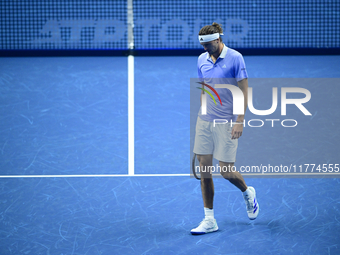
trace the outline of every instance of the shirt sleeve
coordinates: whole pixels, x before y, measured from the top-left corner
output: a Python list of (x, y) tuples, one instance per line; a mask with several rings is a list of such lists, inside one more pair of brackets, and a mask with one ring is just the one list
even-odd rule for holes
[(242, 55), (240, 54), (239, 53), (236, 57), (234, 64), (235, 76), (235, 77), (238, 82), (246, 78), (248, 78), (248, 75), (246, 70), (246, 66)]

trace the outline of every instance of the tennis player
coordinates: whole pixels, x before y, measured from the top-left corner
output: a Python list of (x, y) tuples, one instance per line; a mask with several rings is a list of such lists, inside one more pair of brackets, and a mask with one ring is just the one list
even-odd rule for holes
[[(213, 161), (213, 157), (219, 161), (220, 170), (221, 175), (241, 191), (244, 198), (249, 219), (254, 220), (258, 216), (259, 210), (259, 205), (256, 198), (255, 188), (247, 186), (241, 174), (236, 171), (232, 171), (236, 157), (236, 153), (238, 145), (238, 139), (242, 136), (243, 129), (244, 115), (233, 115), (233, 98), (230, 90), (223, 88), (216, 88), (223, 105), (216, 104), (210, 96), (206, 96), (206, 113), (202, 115), (202, 105), (197, 119), (194, 152), (197, 156), (200, 165), (201, 183), (201, 188), (204, 206), (205, 217), (198, 227), (191, 230), (192, 235), (211, 233), (218, 230), (218, 226), (214, 214), (213, 204), (214, 192), (214, 186), (211, 172)], [(244, 109), (247, 108), (248, 77), (244, 60), (240, 53), (224, 45), (220, 36), (224, 34), (220, 24), (215, 23), (202, 27), (198, 37), (200, 43), (206, 51), (198, 57), (198, 76), (202, 82), (214, 87), (217, 81), (220, 82), (224, 80), (233, 85), (237, 86), (243, 92), (244, 98)], [(228, 120), (228, 124), (220, 125), (213, 125), (214, 119), (221, 119)], [(202, 89), (201, 100), (204, 92)], [(234, 125), (229, 125), (231, 120)], [(204, 89), (208, 89), (206, 85)]]

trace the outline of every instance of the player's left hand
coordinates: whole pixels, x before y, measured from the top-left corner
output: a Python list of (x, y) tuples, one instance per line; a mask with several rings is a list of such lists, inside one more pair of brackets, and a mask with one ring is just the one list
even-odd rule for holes
[(241, 137), (243, 130), (243, 123), (239, 123), (241, 124), (234, 124), (233, 126), (231, 136), (232, 134), (232, 139), (239, 139), (237, 138)]

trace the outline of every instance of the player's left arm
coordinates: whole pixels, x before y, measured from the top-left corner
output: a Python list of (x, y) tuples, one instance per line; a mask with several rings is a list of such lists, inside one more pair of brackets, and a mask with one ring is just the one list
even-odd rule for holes
[(242, 115), (238, 115), (236, 122), (233, 126), (232, 131), (232, 139), (237, 139), (242, 135), (243, 129), (243, 124), (245, 113), (247, 108), (248, 96), (248, 79), (246, 78), (238, 82), (238, 85), (242, 92), (243, 92), (244, 98), (244, 114)]

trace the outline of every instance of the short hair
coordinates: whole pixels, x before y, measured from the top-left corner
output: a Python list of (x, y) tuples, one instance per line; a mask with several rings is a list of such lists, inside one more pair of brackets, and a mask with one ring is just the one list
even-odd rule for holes
[[(201, 28), (199, 32), (199, 35), (207, 35), (211, 34), (218, 33), (222, 34), (223, 33), (223, 29), (222, 29), (221, 25), (215, 22), (214, 21), (212, 25), (207, 25)], [(220, 37), (219, 37), (221, 41), (222, 43), (222, 38)]]

